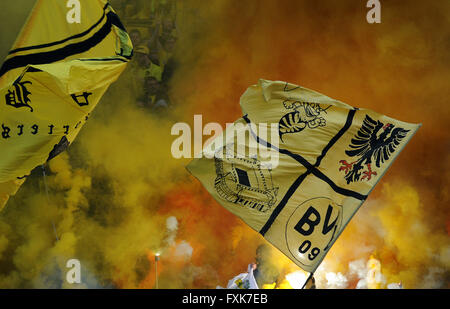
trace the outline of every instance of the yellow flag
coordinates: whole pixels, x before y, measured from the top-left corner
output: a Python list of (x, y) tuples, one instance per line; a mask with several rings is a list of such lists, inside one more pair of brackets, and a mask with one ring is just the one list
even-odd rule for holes
[(420, 125), (402, 122), (367, 109), (358, 109), (314, 91), (284, 82), (260, 80), (258, 84), (250, 87), (241, 97), (241, 106), (244, 116), (226, 129), (220, 136), (203, 149), (201, 158), (192, 160), (187, 168), (222, 206), (238, 216), (304, 270), (314, 272), (350, 220), (400, 152), (416, 132)]
[(129, 36), (112, 8), (106, 0), (88, 0), (72, 1), (70, 6), (67, 1), (55, 0), (38, 0), (14, 45), (0, 69), (0, 210), (4, 205), (10, 195), (14, 194), (32, 169), (44, 163), (65, 149), (75, 138), (106, 90), (120, 75), (132, 55), (133, 50)]

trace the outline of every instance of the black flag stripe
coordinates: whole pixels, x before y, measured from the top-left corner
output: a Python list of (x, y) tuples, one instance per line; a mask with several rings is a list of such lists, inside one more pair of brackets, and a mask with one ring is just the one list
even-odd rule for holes
[(293, 153), (288, 150), (279, 148), (258, 137), (253, 131), (250, 125), (252, 123), (246, 114), (243, 118), (249, 126), (249, 129), (252, 135), (257, 141), (259, 143), (269, 148), (271, 148), (281, 153), (289, 156), (304, 166), (308, 170), (299, 176), (290, 187), (280, 202), (276, 207), (263, 227), (260, 231), (260, 234), (264, 236), (287, 203), (291, 197), (308, 175), (312, 174), (325, 182), (336, 192), (343, 195), (352, 197), (359, 200), (363, 201), (368, 197), (355, 191), (353, 191), (337, 186), (333, 181), (320, 171), (317, 168), (329, 150), (343, 135), (351, 126), (356, 110), (354, 109), (349, 111), (346, 122), (339, 132), (334, 136), (324, 148), (321, 154), (317, 159), (315, 164), (313, 165), (300, 155)]
[(12, 57), (6, 60), (0, 70), (0, 77), (2, 76), (11, 70), (29, 65), (35, 65), (46, 64), (62, 60), (68, 57), (85, 52), (94, 47), (104, 40), (111, 31), (112, 29), (112, 24), (122, 29), (123, 27), (116, 13), (110, 12), (107, 15), (106, 23), (95, 33), (89, 38), (84, 41), (77, 43), (67, 45), (59, 49), (51, 51), (31, 54)]

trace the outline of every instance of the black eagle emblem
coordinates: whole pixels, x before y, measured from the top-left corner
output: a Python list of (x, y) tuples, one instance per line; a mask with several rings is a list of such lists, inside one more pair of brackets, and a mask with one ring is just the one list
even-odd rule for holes
[[(377, 175), (377, 172), (372, 170), (372, 161), (379, 168), (381, 164), (389, 160), (390, 156), (394, 153), (397, 147), (410, 131), (393, 125), (389, 123), (385, 124), (379, 121), (376, 121), (367, 115), (364, 120), (362, 126), (357, 133), (351, 140), (350, 149), (344, 152), (349, 156), (358, 158), (353, 162), (348, 163), (345, 159), (339, 161), (342, 165), (338, 171), (344, 171), (347, 183), (363, 180), (369, 181), (373, 175)], [(367, 170), (363, 169), (367, 166)], [(361, 176), (361, 171), (363, 175)]]

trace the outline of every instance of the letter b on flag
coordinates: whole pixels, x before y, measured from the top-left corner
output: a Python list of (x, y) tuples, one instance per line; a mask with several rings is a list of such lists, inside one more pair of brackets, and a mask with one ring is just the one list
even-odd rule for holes
[(323, 197), (318, 197), (306, 201), (297, 207), (289, 219), (286, 228), (286, 237), (288, 249), (294, 258), (306, 266), (310, 266), (320, 261), (320, 256), (326, 252), (337, 237), (341, 228), (342, 218), (342, 207), (331, 200)]

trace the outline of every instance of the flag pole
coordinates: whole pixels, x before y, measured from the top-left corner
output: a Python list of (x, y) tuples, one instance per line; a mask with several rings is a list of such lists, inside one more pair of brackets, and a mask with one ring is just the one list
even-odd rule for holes
[(157, 267), (159, 259), (160, 253), (156, 253), (155, 256), (155, 286), (157, 290), (158, 288), (158, 274)]
[[(50, 202), (49, 198), (48, 187), (46, 181), (45, 164), (41, 165), (41, 166), (43, 173), (43, 177), (44, 185), (46, 193), (47, 201), (48, 205)], [(55, 225), (53, 220), (51, 220), (52, 226), (53, 226), (53, 230), (55, 235), (56, 241), (60, 241), (59, 240), (56, 229)]]
[(304, 289), (309, 281), (310, 281), (314, 274), (314, 272), (311, 272), (308, 277), (303, 286), (302, 289)]

